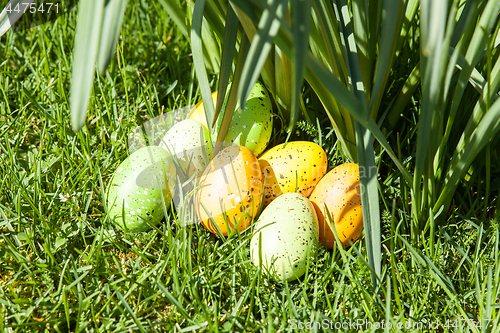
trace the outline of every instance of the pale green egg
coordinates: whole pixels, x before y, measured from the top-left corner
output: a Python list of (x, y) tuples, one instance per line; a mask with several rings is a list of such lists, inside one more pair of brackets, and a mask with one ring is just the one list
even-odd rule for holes
[(313, 260), (317, 252), (319, 231), (317, 215), (313, 206), (309, 200), (300, 193), (285, 193), (278, 197), (267, 206), (256, 223), (250, 245), (250, 254), (253, 264), (263, 269), (279, 280), (295, 280), (304, 274), (306, 270), (307, 260)]
[(165, 149), (155, 146), (147, 146), (136, 151), (121, 163), (114, 173), (108, 185), (106, 200), (110, 219), (116, 226), (125, 231), (134, 232), (146, 231), (150, 229), (149, 223), (155, 225), (164, 217), (163, 204), (168, 209), (171, 204), (171, 196), (168, 184), (175, 172), (168, 153)]
[(199, 122), (191, 119), (186, 119), (176, 124), (167, 131), (159, 145), (170, 153), (177, 161), (179, 167), (183, 170), (177, 174), (184, 176), (183, 182), (189, 179), (196, 172), (199, 176), (203, 172), (211, 159), (212, 149), (212, 145), (208, 129)]
[[(242, 110), (238, 105), (234, 113), (228, 131), (225, 137), (224, 142), (229, 144), (242, 145), (248, 148), (253, 152), (255, 156), (259, 156), (266, 148), (271, 138), (273, 124), (272, 119), (272, 102), (264, 86), (258, 81), (253, 87), (247, 99), (246, 104)], [(221, 112), (211, 139), (215, 142), (222, 123), (223, 112)]]

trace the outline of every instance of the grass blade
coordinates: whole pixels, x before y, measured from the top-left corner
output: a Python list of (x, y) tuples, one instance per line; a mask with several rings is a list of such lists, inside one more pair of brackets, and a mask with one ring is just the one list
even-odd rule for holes
[(242, 73), (243, 69), (250, 46), (250, 43), (247, 37), (243, 35), (237, 62), (233, 80), (227, 102), (224, 112), (222, 122), (219, 130), (215, 148), (214, 149), (214, 156), (217, 154), (221, 147), (230, 125), (237, 103), (237, 96)]
[(434, 154), (439, 144), (439, 123), (442, 119), (442, 100), (440, 96), (444, 74), (443, 57), (443, 50), (448, 50), (445, 40), (445, 28), (448, 16), (446, 3), (426, 0), (422, 2), (420, 29), (422, 30), (421, 57), (422, 85), (422, 100), (417, 137), (416, 160), (413, 183), (414, 201), (412, 205), (412, 212), (415, 222), (420, 222), (426, 212), (424, 208), (429, 201), (428, 192), (433, 190), (428, 181), (433, 182), (430, 168), (431, 158)]
[[(357, 148), (359, 168), (359, 174), (362, 204), (363, 220), (365, 231), (366, 248), (369, 266), (374, 271), (371, 274), (373, 289), (377, 291), (377, 286), (381, 271), (381, 245), (379, 200), (378, 195), (377, 176), (372, 139), (369, 130), (361, 125), (357, 119), (355, 123)], [(362, 73), (358, 56), (356, 44), (354, 42), (354, 36), (346, 2), (341, 0), (341, 28), (345, 37), (348, 73), (351, 78), (351, 90), (363, 106), (363, 110), (367, 119), (372, 119), (369, 114), (366, 108), (366, 99), (362, 81)]]
[[(202, 34), (203, 12), (205, 4), (205, 0), (197, 1), (194, 7), (193, 17), (191, 31), (191, 40), (193, 59), (194, 65), (198, 79), (201, 94), (204, 106), (207, 122), (207, 124), (213, 124), (214, 116), (214, 105), (211, 96), (210, 85), (208, 79), (203, 52)], [(213, 127), (209, 126), (210, 133), (213, 133)]]
[(298, 118), (299, 110), (300, 93), (303, 81), (303, 78), (305, 70), (305, 57), (306, 53), (309, 48), (309, 37), (311, 21), (311, 0), (292, 0), (292, 28), (295, 44), (293, 51), (292, 62), (293, 66), (292, 87), (292, 101), (290, 113), (290, 122), (287, 130), (288, 132), (292, 131)]
[(352, 22), (350, 19), (350, 15), (346, 1), (337, 1), (337, 3), (341, 8), (340, 19), (350, 23), (349, 30), (354, 33), (350, 36), (345, 35), (346, 31), (344, 31), (344, 37), (347, 43), (350, 37), (353, 43), (356, 39), (356, 45), (353, 45), (358, 56), (356, 56), (361, 77), (359, 81), (363, 84), (363, 88), (365, 92), (367, 101), (370, 99), (372, 88), (371, 84), (373, 75), (374, 50), (374, 46), (378, 38), (378, 31), (371, 31), (370, 7), (374, 6), (378, 7), (378, 0), (374, 0), (375, 5), (369, 4), (369, 0), (352, 0)]
[(134, 312), (130, 307), (124, 298), (118, 290), (116, 290), (116, 292), (120, 300), (120, 301), (134, 321), (141, 332), (145, 333), (145, 331), (137, 317)]
[(405, 9), (405, 1), (387, 0), (383, 4), (381, 37), (378, 44), (379, 52), (376, 61), (374, 72), (373, 84), (368, 109), (373, 118), (377, 120), (378, 110), (386, 89), (387, 81), (391, 72), (392, 66), (399, 42), (401, 28), (403, 24)]
[(186, 16), (175, 0), (159, 0), (160, 4), (163, 6), (170, 17), (175, 23), (175, 24), (179, 29), (182, 34), (187, 37), (189, 36), (189, 32), (190, 28), (186, 22)]
[(79, 2), (78, 11), (78, 20), (76, 30), (74, 53), (71, 78), (72, 78), (70, 93), (70, 104), (72, 128), (76, 133), (83, 127), (85, 120), (93, 85), (97, 56), (99, 45), (99, 40), (104, 9), (105, 0), (88, 0)]
[(160, 289), (165, 295), (170, 302), (174, 305), (175, 305), (177, 309), (180, 313), (188, 322), (192, 323), (191, 319), (190, 319), (189, 315), (179, 302), (174, 298), (172, 294), (170, 294), (166, 288), (159, 282), (157, 282), (157, 284)]
[[(313, 14), (314, 19), (311, 26), (311, 39), (310, 43), (313, 54), (336, 76), (346, 85), (348, 85), (348, 78), (345, 57), (345, 48), (342, 41), (338, 21), (338, 13), (328, 1), (322, 0), (315, 0), (313, 4)], [(354, 120), (349, 113), (345, 111), (338, 101), (332, 98), (320, 100), (321, 101), (334, 128), (337, 136), (341, 143), (344, 154), (349, 160), (354, 160), (357, 153), (355, 142), (356, 142)], [(315, 89), (320, 89), (317, 85)], [(329, 94), (323, 94), (324, 97)]]
[[(240, 23), (244, 30), (250, 42), (252, 42), (257, 33), (258, 18), (253, 8), (248, 1), (238, 0), (232, 0), (230, 3), (232, 7), (239, 19)], [(272, 60), (271, 53), (266, 59), (261, 74), (263, 80), (270, 93), (270, 95), (274, 100), (277, 105), (276, 96), (276, 84), (274, 64), (271, 60)]]
[(127, 0), (111, 0), (106, 3), (103, 16), (97, 65), (98, 63), (98, 71), (100, 75), (105, 75), (105, 72), (110, 63), (116, 47), (116, 44), (118, 40), (127, 2)]
[(257, 34), (253, 38), (251, 46), (249, 50), (247, 59), (244, 66), (239, 90), (240, 102), (240, 107), (244, 108), (247, 99), (254, 84), (257, 80), (267, 59), (267, 57), (273, 46), (273, 40), (281, 24), (279, 19), (283, 16), (286, 4), (286, 0), (273, 0), (270, 4), (270, 6), (264, 9), (262, 16), (259, 22)]
[(377, 180), (377, 168), (375, 164), (374, 153), (372, 139), (370, 132), (357, 121), (355, 124), (356, 128), (358, 152), (358, 160), (360, 171), (360, 183), (363, 217), (363, 222), (365, 230), (365, 235), (368, 263), (375, 273), (374, 277), (372, 273), (372, 283), (375, 291), (377, 288), (377, 281), (381, 273), (381, 242), (380, 219), (380, 213)]
[(226, 92), (232, 68), (234, 52), (236, 47), (238, 29), (239, 25), (239, 20), (231, 5), (228, 2), (226, 21), (224, 33), (224, 38), (221, 61), (221, 67), (219, 77), (217, 101), (214, 118), (214, 122), (216, 121), (221, 111), (226, 94)]
[(318, 94), (320, 99), (326, 99), (332, 96), (339, 101), (360, 124), (367, 128), (371, 133), (379, 142), (396, 165), (405, 180), (408, 184), (412, 184), (412, 177), (395, 154), (387, 140), (380, 129), (371, 117), (366, 118), (366, 110), (361, 103), (338, 79), (323, 66), (309, 53), (306, 61), (307, 67), (306, 74), (306, 78)]
[(325, 66), (329, 67), (334, 74), (343, 82), (348, 85), (347, 71), (344, 52), (345, 52), (339, 30), (338, 16), (331, 5), (331, 3), (325, 0), (314, 0), (313, 6), (314, 10), (314, 20), (311, 27), (311, 37), (312, 45), (316, 50), (315, 55), (322, 61)]
[(467, 132), (464, 132), (460, 141), (451, 159), (447, 172), (443, 189), (433, 209), (436, 211), (444, 204), (446, 210), (450, 203), (454, 192), (460, 181), (464, 176), (468, 170), (471, 164), (479, 153), (485, 146), (496, 134), (500, 129), (500, 100), (497, 100), (486, 113), (470, 136), (466, 136)]
[[(500, 2), (488, 2), (481, 16), (470, 41), (462, 44), (467, 47), (464, 59), (457, 58), (452, 58), (449, 64), (450, 72), (459, 64), (461, 69), (458, 81), (452, 94), (452, 100), (451, 107), (448, 118), (446, 123), (446, 127), (443, 139), (435, 157), (436, 163), (442, 163), (441, 159), (446, 158), (443, 152), (453, 129), (453, 126), (463, 95), (476, 66), (481, 59), (484, 52), (484, 47), (490, 31), (492, 30), (495, 22), (496, 15), (491, 15), (500, 9)], [(463, 40), (461, 40), (454, 53), (458, 55), (459, 48)], [(467, 30), (474, 29), (467, 24)], [(469, 19), (473, 24), (475, 20)], [(446, 93), (445, 98), (447, 97)]]
[(418, 63), (414, 68), (406, 80), (397, 97), (387, 116), (387, 129), (392, 129), (396, 124), (405, 107), (408, 103), (419, 85), (421, 80), (420, 63)]

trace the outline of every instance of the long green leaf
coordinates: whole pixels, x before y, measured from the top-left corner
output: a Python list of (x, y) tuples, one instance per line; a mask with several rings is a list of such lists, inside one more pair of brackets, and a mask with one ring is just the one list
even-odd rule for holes
[(420, 66), (419, 62), (414, 68), (406, 80), (404, 84), (388, 114), (387, 119), (388, 126), (386, 127), (390, 130), (395, 126), (397, 121), (400, 117), (406, 105), (407, 105), (420, 83), (421, 77)]
[[(311, 41), (310, 41), (312, 53), (334, 74), (346, 85), (348, 84), (348, 79), (345, 55), (345, 49), (343, 46), (336, 13), (331, 3), (325, 0), (315, 0), (313, 4), (313, 21), (311, 27)], [(333, 126), (337, 137), (340, 141), (344, 154), (349, 160), (355, 161), (357, 153), (354, 121), (350, 114), (334, 99), (330, 97), (321, 101)], [(321, 89), (317, 85), (315, 89)], [(326, 97), (329, 94), (321, 94)]]
[(378, 190), (377, 169), (375, 163), (373, 146), (371, 133), (357, 121), (355, 124), (356, 128), (358, 152), (358, 160), (360, 171), (360, 177), (361, 193), (363, 217), (363, 223), (365, 230), (365, 237), (368, 260), (368, 263), (375, 273), (375, 277), (372, 273), (372, 283), (375, 291), (377, 288), (378, 280), (381, 275), (381, 242), (380, 219), (380, 214)]
[[(359, 177), (360, 179), (362, 207), (368, 263), (374, 273), (370, 273), (374, 290), (376, 290), (381, 271), (381, 245), (380, 222), (379, 200), (378, 196), (377, 175), (371, 133), (357, 121), (355, 122), (358, 159), (360, 172)], [(348, 72), (351, 78), (351, 90), (363, 106), (363, 109), (366, 113), (365, 118), (371, 118), (366, 107), (366, 100), (365, 93), (363, 89), (361, 68), (356, 45), (354, 42), (355, 39), (346, 2), (341, 0), (341, 28), (345, 37), (346, 52), (347, 56)]]
[(222, 122), (218, 134), (216, 146), (214, 150), (214, 155), (218, 152), (221, 147), (221, 143), (223, 142), (228, 130), (238, 101), (237, 96), (242, 73), (248, 51), (250, 47), (250, 43), (247, 37), (243, 35), (236, 66), (233, 83), (231, 87), (226, 106), (224, 112)]
[(419, 120), (419, 129), (417, 133), (417, 140), (416, 163), (414, 171), (412, 213), (415, 221), (420, 221), (424, 213), (428, 198), (429, 185), (428, 180), (432, 180), (430, 165), (438, 144), (439, 123), (442, 119), (442, 99), (441, 94), (444, 74), (443, 65), (443, 50), (449, 50), (445, 43), (445, 28), (448, 16), (446, 2), (421, 0), (421, 20), (420, 27), (422, 35), (421, 40), (422, 95), (421, 110)]
[(236, 47), (239, 23), (239, 20), (231, 5), (228, 3), (227, 13), (224, 34), (224, 39), (221, 60), (221, 67), (219, 77), (217, 101), (214, 119), (214, 123), (216, 121), (222, 108), (224, 102), (232, 68), (234, 52)]
[[(213, 28), (208, 22), (204, 13), (202, 28), (202, 43), (205, 60), (205, 66), (208, 71), (213, 74), (219, 73), (220, 67), (220, 55), (221, 51), (219, 42), (216, 31)], [(207, 5), (206, 8), (210, 8)]]
[[(464, 61), (462, 63), (458, 81), (453, 92), (451, 107), (446, 123), (446, 127), (443, 139), (435, 157), (435, 169), (442, 163), (441, 159), (446, 158), (443, 153), (449, 137), (453, 129), (453, 124), (459, 109), (459, 105), (464, 94), (465, 89), (468, 84), (475, 67), (478, 63), (483, 53), (487, 38), (494, 25), (497, 15), (492, 13), (497, 13), (500, 8), (500, 2), (496, 1), (492, 1), (487, 3), (476, 27), (469, 43), (467, 43), (467, 49)], [(457, 57), (451, 59), (449, 66), (451, 72), (451, 68), (455, 68), (456, 64), (459, 59), (459, 55), (456, 51)], [(468, 21), (475, 22), (470, 18)]]
[(182, 34), (187, 37), (189, 36), (189, 31), (190, 29), (186, 22), (186, 15), (178, 5), (176, 0), (159, 0), (160, 4), (165, 8), (167, 13), (174, 22), (179, 29)]
[(381, 34), (380, 40), (378, 45), (379, 53), (375, 63), (374, 78), (368, 110), (373, 118), (377, 120), (378, 110), (384, 94), (386, 85), (389, 77), (399, 41), (401, 28), (403, 24), (405, 9), (405, 1), (391, 0), (385, 0), (383, 3), (383, 16)]
[(371, 117), (366, 118), (366, 110), (361, 103), (335, 76), (319, 63), (317, 59), (309, 53), (306, 59), (307, 67), (305, 77), (312, 86), (314, 90), (318, 93), (320, 99), (326, 99), (325, 92), (339, 101), (359, 123), (368, 129), (385, 150), (400, 171), (404, 179), (408, 184), (412, 184), (412, 177), (395, 154), (387, 140), (380, 129)]
[(180, 302), (170, 293), (168, 291), (160, 282), (156, 282), (159, 288), (165, 295), (170, 302), (176, 307), (179, 312), (188, 322), (193, 323), (194, 323), (191, 319), (189, 315)]
[[(223, 13), (217, 5), (213, 0), (209, 0), (206, 4), (204, 11), (204, 17), (211, 28), (215, 34), (220, 39), (222, 39), (225, 33), (225, 22), (224, 18), (230, 13)], [(231, 5), (227, 2), (226, 8)]]
[(322, 61), (325, 66), (329, 67), (334, 74), (343, 82), (348, 85), (347, 71), (344, 51), (338, 25), (338, 17), (330, 1), (324, 0), (315, 0), (313, 4), (314, 13), (313, 22), (311, 26), (311, 37), (312, 45), (317, 50), (312, 52)]
[[(213, 124), (214, 116), (214, 105), (211, 96), (211, 92), (207, 74), (205, 65), (205, 61), (203, 53), (202, 33), (203, 15), (205, 0), (200, 0), (195, 3), (191, 31), (191, 43), (193, 56), (193, 60), (199, 84), (199, 86), (207, 120), (207, 124)], [(213, 127), (209, 126), (210, 133), (213, 133)]]
[(100, 39), (98, 58), (97, 62), (99, 74), (104, 75), (106, 70), (109, 65), (114, 54), (119, 36), (127, 1), (128, 0), (109, 0), (105, 6), (103, 17)]
[[(372, 31), (370, 21), (370, 5), (368, 0), (352, 0), (352, 22), (350, 16), (351, 14), (346, 6), (341, 5), (346, 1), (337, 1), (341, 10), (340, 15), (343, 20), (349, 20), (350, 24), (349, 28), (353, 31), (353, 34), (350, 38), (359, 42), (354, 45), (356, 49), (361, 77), (358, 84), (362, 84), (365, 92), (367, 101), (371, 100), (372, 81), (375, 52), (374, 45), (378, 39), (378, 31)], [(378, 3), (378, 0), (373, 0), (372, 2)]]
[(80, 130), (84, 124), (94, 81), (95, 69), (99, 45), (99, 40), (101, 32), (101, 27), (104, 10), (104, 0), (84, 0), (79, 2), (78, 9), (78, 19), (76, 29), (74, 52), (71, 77), (70, 100), (71, 119), (72, 129), (76, 132)]
[(119, 298), (121, 303), (125, 308), (125, 309), (129, 315), (130, 315), (140, 331), (141, 332), (145, 333), (145, 331), (143, 327), (132, 309), (130, 307), (121, 293), (117, 290), (116, 289), (116, 294), (117, 294)]
[(271, 0), (269, 7), (266, 7), (263, 12), (259, 22), (257, 34), (254, 36), (243, 71), (239, 89), (240, 103), (240, 107), (244, 108), (247, 99), (254, 84), (257, 80), (267, 59), (267, 57), (273, 46), (273, 40), (280, 26), (280, 19), (283, 14), (287, 0)]
[(292, 90), (292, 101), (290, 113), (290, 122), (288, 128), (288, 132), (292, 131), (298, 118), (299, 110), (300, 93), (303, 81), (303, 78), (305, 70), (305, 57), (306, 53), (309, 48), (309, 37), (311, 21), (311, 0), (292, 0), (292, 28), (295, 44), (293, 51), (292, 61), (293, 65)]
[[(257, 33), (258, 18), (253, 8), (248, 1), (240, 0), (233, 0), (229, 2), (238, 17), (241, 24), (250, 42), (252, 42)], [(265, 61), (261, 74), (264, 83), (270, 92), (270, 96), (274, 99), (277, 105), (276, 96), (276, 84), (274, 64), (272, 60), (272, 52)]]
[(445, 209), (449, 206), (454, 192), (460, 181), (465, 175), (471, 164), (478, 154), (484, 147), (496, 134), (500, 129), (500, 100), (497, 100), (485, 114), (470, 136), (466, 136), (465, 131), (462, 136), (460, 142), (451, 159), (445, 180), (445, 184), (435, 205), (433, 210), (436, 211), (443, 205), (445, 205)]

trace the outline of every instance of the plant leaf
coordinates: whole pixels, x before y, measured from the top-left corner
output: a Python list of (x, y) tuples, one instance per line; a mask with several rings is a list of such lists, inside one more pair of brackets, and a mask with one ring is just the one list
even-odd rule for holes
[(247, 99), (254, 84), (257, 80), (263, 68), (270, 51), (273, 46), (273, 40), (280, 26), (280, 18), (282, 17), (286, 4), (287, 0), (272, 0), (269, 6), (265, 8), (259, 22), (257, 34), (254, 36), (243, 71), (239, 89), (240, 107), (244, 108)]
[(371, 95), (368, 110), (373, 118), (377, 120), (378, 110), (385, 92), (385, 87), (391, 71), (393, 62), (401, 36), (400, 33), (403, 22), (405, 10), (405, 2), (396, 0), (385, 0), (383, 4), (383, 15), (381, 35), (378, 45), (379, 53), (376, 60)]
[(125, 307), (126, 312), (130, 315), (140, 331), (141, 332), (145, 333), (145, 331), (143, 327), (132, 309), (130, 307), (123, 296), (122, 295), (117, 288), (116, 293), (117, 295), (120, 300), (121, 304)]
[(442, 119), (442, 99), (440, 94), (443, 87), (444, 68), (443, 63), (447, 54), (443, 55), (443, 50), (448, 51), (445, 35), (445, 29), (448, 16), (446, 2), (423, 0), (421, 4), (421, 17), (420, 28), (422, 33), (421, 40), (421, 61), (422, 83), (422, 99), (419, 120), (419, 129), (417, 133), (417, 143), (413, 183), (413, 193), (412, 214), (415, 220), (421, 222), (422, 215), (426, 213), (425, 207), (429, 198), (429, 191), (433, 192), (433, 185), (426, 181), (432, 182), (430, 165), (432, 161), (430, 156), (433, 156), (439, 144), (439, 123)]
[[(202, 33), (203, 13), (206, 0), (200, 0), (195, 3), (191, 31), (191, 42), (194, 66), (196, 71), (206, 116), (208, 125), (213, 124), (214, 116), (214, 105), (211, 96), (210, 85), (208, 79), (203, 52)], [(213, 133), (213, 126), (209, 126), (210, 133)]]
[[(359, 167), (359, 174), (363, 216), (368, 264), (372, 270), (371, 277), (373, 288), (376, 291), (381, 272), (381, 245), (379, 199), (378, 195), (377, 176), (372, 139), (369, 130), (361, 125), (357, 119), (355, 123), (357, 151)], [(345, 39), (348, 73), (351, 78), (351, 90), (363, 106), (363, 111), (366, 119), (372, 119), (366, 107), (366, 99), (362, 81), (362, 71), (351, 23), (346, 1), (341, 0), (341, 28)]]
[(70, 104), (72, 128), (76, 132), (82, 128), (85, 122), (86, 114), (92, 90), (99, 44), (99, 40), (104, 9), (105, 0), (86, 0), (79, 2), (78, 8), (78, 19), (76, 29), (74, 52), (71, 77), (72, 79), (70, 91)]
[(216, 146), (214, 150), (214, 156), (218, 152), (225, 137), (229, 128), (237, 103), (238, 99), (237, 98), (241, 76), (250, 45), (250, 43), (247, 37), (243, 35), (236, 66), (233, 83), (232, 83), (227, 102), (224, 112), (222, 122), (218, 133), (217, 142)]
[[(250, 42), (252, 42), (257, 32), (258, 19), (253, 8), (249, 5), (251, 4), (247, 1), (241, 0), (233, 0), (229, 2), (239, 19), (240, 23), (244, 30)], [(262, 78), (264, 82), (271, 94), (270, 95), (274, 100), (277, 105), (276, 96), (276, 84), (274, 64), (272, 60), (272, 54), (271, 52), (267, 58), (266, 58), (264, 66), (261, 73)]]
[(101, 76), (104, 75), (106, 70), (109, 65), (114, 54), (119, 36), (127, 1), (128, 0), (109, 0), (105, 6), (102, 23), (99, 50), (97, 63), (98, 65), (98, 71)]
[(160, 282), (156, 282), (159, 288), (165, 295), (170, 302), (176, 307), (179, 312), (188, 322), (193, 323), (187, 312), (176, 298), (170, 293), (168, 291)]
[(311, 0), (292, 0), (292, 29), (295, 45), (292, 58), (293, 69), (292, 84), (292, 100), (290, 114), (290, 122), (287, 131), (291, 132), (295, 126), (296, 121), (298, 120), (300, 95), (305, 69), (305, 57), (306, 53), (309, 49), (309, 38), (311, 22)]
[(500, 100), (497, 100), (485, 114), (470, 136), (465, 132), (463, 133), (460, 141), (450, 161), (445, 180), (445, 184), (435, 205), (432, 211), (438, 211), (443, 203), (446, 209), (451, 201), (454, 192), (459, 182), (465, 175), (474, 159), (482, 149), (494, 136), (500, 129)]
[(170, 17), (174, 22), (184, 36), (188, 37), (190, 28), (186, 23), (186, 15), (178, 5), (175, 0), (159, 0), (160, 4), (163, 6)]
[(239, 20), (231, 5), (228, 2), (226, 21), (224, 33), (224, 39), (221, 60), (221, 67), (219, 77), (217, 101), (214, 118), (214, 122), (216, 121), (222, 108), (223, 102), (224, 102), (232, 68), (234, 52), (236, 47), (238, 29), (239, 25)]

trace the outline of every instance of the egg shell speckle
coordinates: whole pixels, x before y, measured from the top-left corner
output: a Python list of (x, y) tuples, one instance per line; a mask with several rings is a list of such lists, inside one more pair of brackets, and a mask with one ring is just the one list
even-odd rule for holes
[(211, 159), (212, 145), (208, 129), (199, 122), (191, 119), (186, 119), (176, 124), (166, 132), (159, 146), (172, 154), (178, 161), (182, 171), (177, 173), (179, 175), (185, 175), (181, 180), (182, 182), (190, 178), (196, 172), (199, 176), (205, 170), (206, 166)]
[(357, 164), (347, 163), (336, 167), (326, 174), (313, 191), (310, 198), (317, 212), (319, 224), (319, 236), (320, 242), (328, 248), (333, 248), (336, 242), (330, 222), (325, 207), (326, 206), (331, 215), (338, 237), (344, 247), (349, 246), (351, 242), (355, 242), (359, 237), (363, 228), (363, 219), (359, 181), (359, 168)]
[[(212, 233), (218, 234), (217, 228), (226, 236), (229, 231), (227, 226), (231, 229), (237, 226), (240, 232), (249, 226), (253, 218), (257, 214), (260, 203), (262, 190), (261, 173), (257, 159), (249, 149), (243, 146), (230, 146), (220, 151), (209, 164), (201, 177), (200, 188), (196, 196), (195, 208), (202, 225)], [(217, 227), (210, 221), (211, 215)]]
[(311, 259), (315, 256), (317, 249), (319, 227), (316, 213), (310, 201), (300, 193), (285, 193), (272, 202), (269, 206), (264, 209), (255, 226), (250, 245), (250, 255), (252, 261), (258, 268), (260, 264), (259, 253), (259, 247), (261, 247), (262, 266), (278, 279), (292, 281), (305, 274), (308, 252)]
[(259, 163), (261, 168), (265, 194), (264, 201), (264, 206), (268, 205), (283, 193), (298, 192), (308, 197), (316, 185), (325, 174), (327, 169), (327, 156), (323, 149), (318, 145), (312, 142), (304, 141), (295, 141), (279, 145), (272, 148), (267, 151), (259, 157)]
[[(139, 149), (121, 163), (113, 175), (108, 185), (106, 200), (110, 218), (118, 228), (132, 232), (140, 232), (151, 229), (147, 222), (156, 225), (164, 216), (162, 201), (162, 196), (168, 210), (171, 203), (171, 195), (168, 186), (168, 177), (172, 177), (172, 170), (169, 166), (168, 160), (169, 154), (162, 148), (155, 146), (150, 146)], [(166, 163), (166, 172), (164, 172), (163, 163)]]

